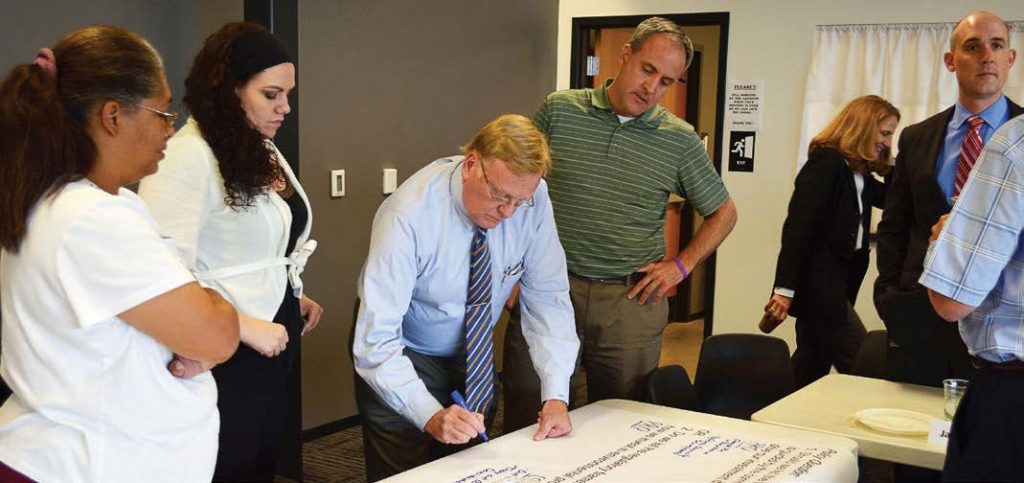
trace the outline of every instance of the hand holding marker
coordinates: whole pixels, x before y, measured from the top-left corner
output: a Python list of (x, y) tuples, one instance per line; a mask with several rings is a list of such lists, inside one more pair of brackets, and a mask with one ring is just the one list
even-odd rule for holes
[[(458, 406), (471, 412), (462, 395), (458, 390), (453, 390), (450, 395), (454, 403), (458, 405)], [(485, 430), (484, 432), (479, 433), (479, 436), (483, 442), (488, 442), (489, 438)]]

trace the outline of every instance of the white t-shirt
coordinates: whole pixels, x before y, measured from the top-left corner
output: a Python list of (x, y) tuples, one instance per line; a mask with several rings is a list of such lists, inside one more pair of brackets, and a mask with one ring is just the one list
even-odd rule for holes
[(212, 476), (216, 456), (219, 420), (215, 382), (208, 371), (189, 380), (174, 378), (165, 367), (173, 355), (165, 346), (118, 318), (117, 314), (194, 280), (170, 241), (160, 238), (157, 225), (137, 196), (124, 188), (115, 197), (84, 180), (69, 184), (60, 193), (37, 204), (29, 218), (27, 235), (15, 254), (4, 250), (0, 256), (0, 303), (3, 325), (1, 374), (15, 394), (0, 408), (0, 461), (35, 480), (43, 482), (209, 482)]

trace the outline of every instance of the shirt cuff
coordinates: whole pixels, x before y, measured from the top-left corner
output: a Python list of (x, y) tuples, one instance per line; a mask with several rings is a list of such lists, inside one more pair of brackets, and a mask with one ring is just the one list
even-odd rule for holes
[(441, 405), (429, 392), (425, 390), (415, 392), (411, 401), (405, 407), (402, 414), (418, 428), (423, 432), (427, 423), (434, 414), (444, 409)]
[(569, 377), (547, 375), (541, 379), (541, 402), (553, 399), (562, 401), (569, 404), (569, 390), (570, 388)]
[(978, 307), (984, 300), (987, 294), (978, 292), (952, 282), (930, 271), (924, 271), (919, 279), (919, 283), (923, 286), (943, 296), (959, 303), (973, 307)]
[(795, 295), (795, 290), (781, 287), (775, 287), (772, 293), (779, 295), (793, 299)]

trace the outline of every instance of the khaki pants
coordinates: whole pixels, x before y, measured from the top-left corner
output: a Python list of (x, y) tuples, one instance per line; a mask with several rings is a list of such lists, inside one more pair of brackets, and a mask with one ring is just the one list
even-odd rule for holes
[[(571, 300), (574, 308), (577, 332), (581, 346), (571, 384), (571, 394), (574, 395), (579, 384), (580, 368), (584, 369), (587, 377), (587, 401), (592, 403), (604, 399), (617, 398), (641, 401), (645, 399), (646, 384), (650, 374), (658, 366), (661, 350), (661, 337), (668, 319), (668, 305), (664, 299), (656, 305), (649, 302), (643, 306), (625, 297), (632, 287), (626, 285), (596, 282), (570, 276), (569, 280)], [(513, 313), (505, 336), (502, 379), (505, 402), (504, 428), (506, 433), (534, 424), (541, 405), (540, 383), (524, 340), (518, 315)], [(569, 401), (574, 407), (576, 401)]]

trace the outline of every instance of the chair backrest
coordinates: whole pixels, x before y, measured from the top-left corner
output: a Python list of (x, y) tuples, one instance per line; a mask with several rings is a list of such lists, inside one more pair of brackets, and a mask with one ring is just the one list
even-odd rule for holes
[(887, 334), (887, 330), (874, 330), (867, 333), (857, 353), (852, 370), (853, 374), (858, 376), (885, 379), (886, 375), (885, 363), (888, 343)]
[(697, 399), (688, 374), (684, 367), (677, 365), (668, 365), (656, 369), (652, 374), (648, 382), (647, 392), (648, 402), (663, 406), (689, 410), (697, 410)]
[(793, 392), (795, 387), (788, 345), (781, 339), (761, 334), (718, 334), (708, 338), (703, 342), (694, 385), (701, 412), (743, 419), (750, 419), (750, 415)]

